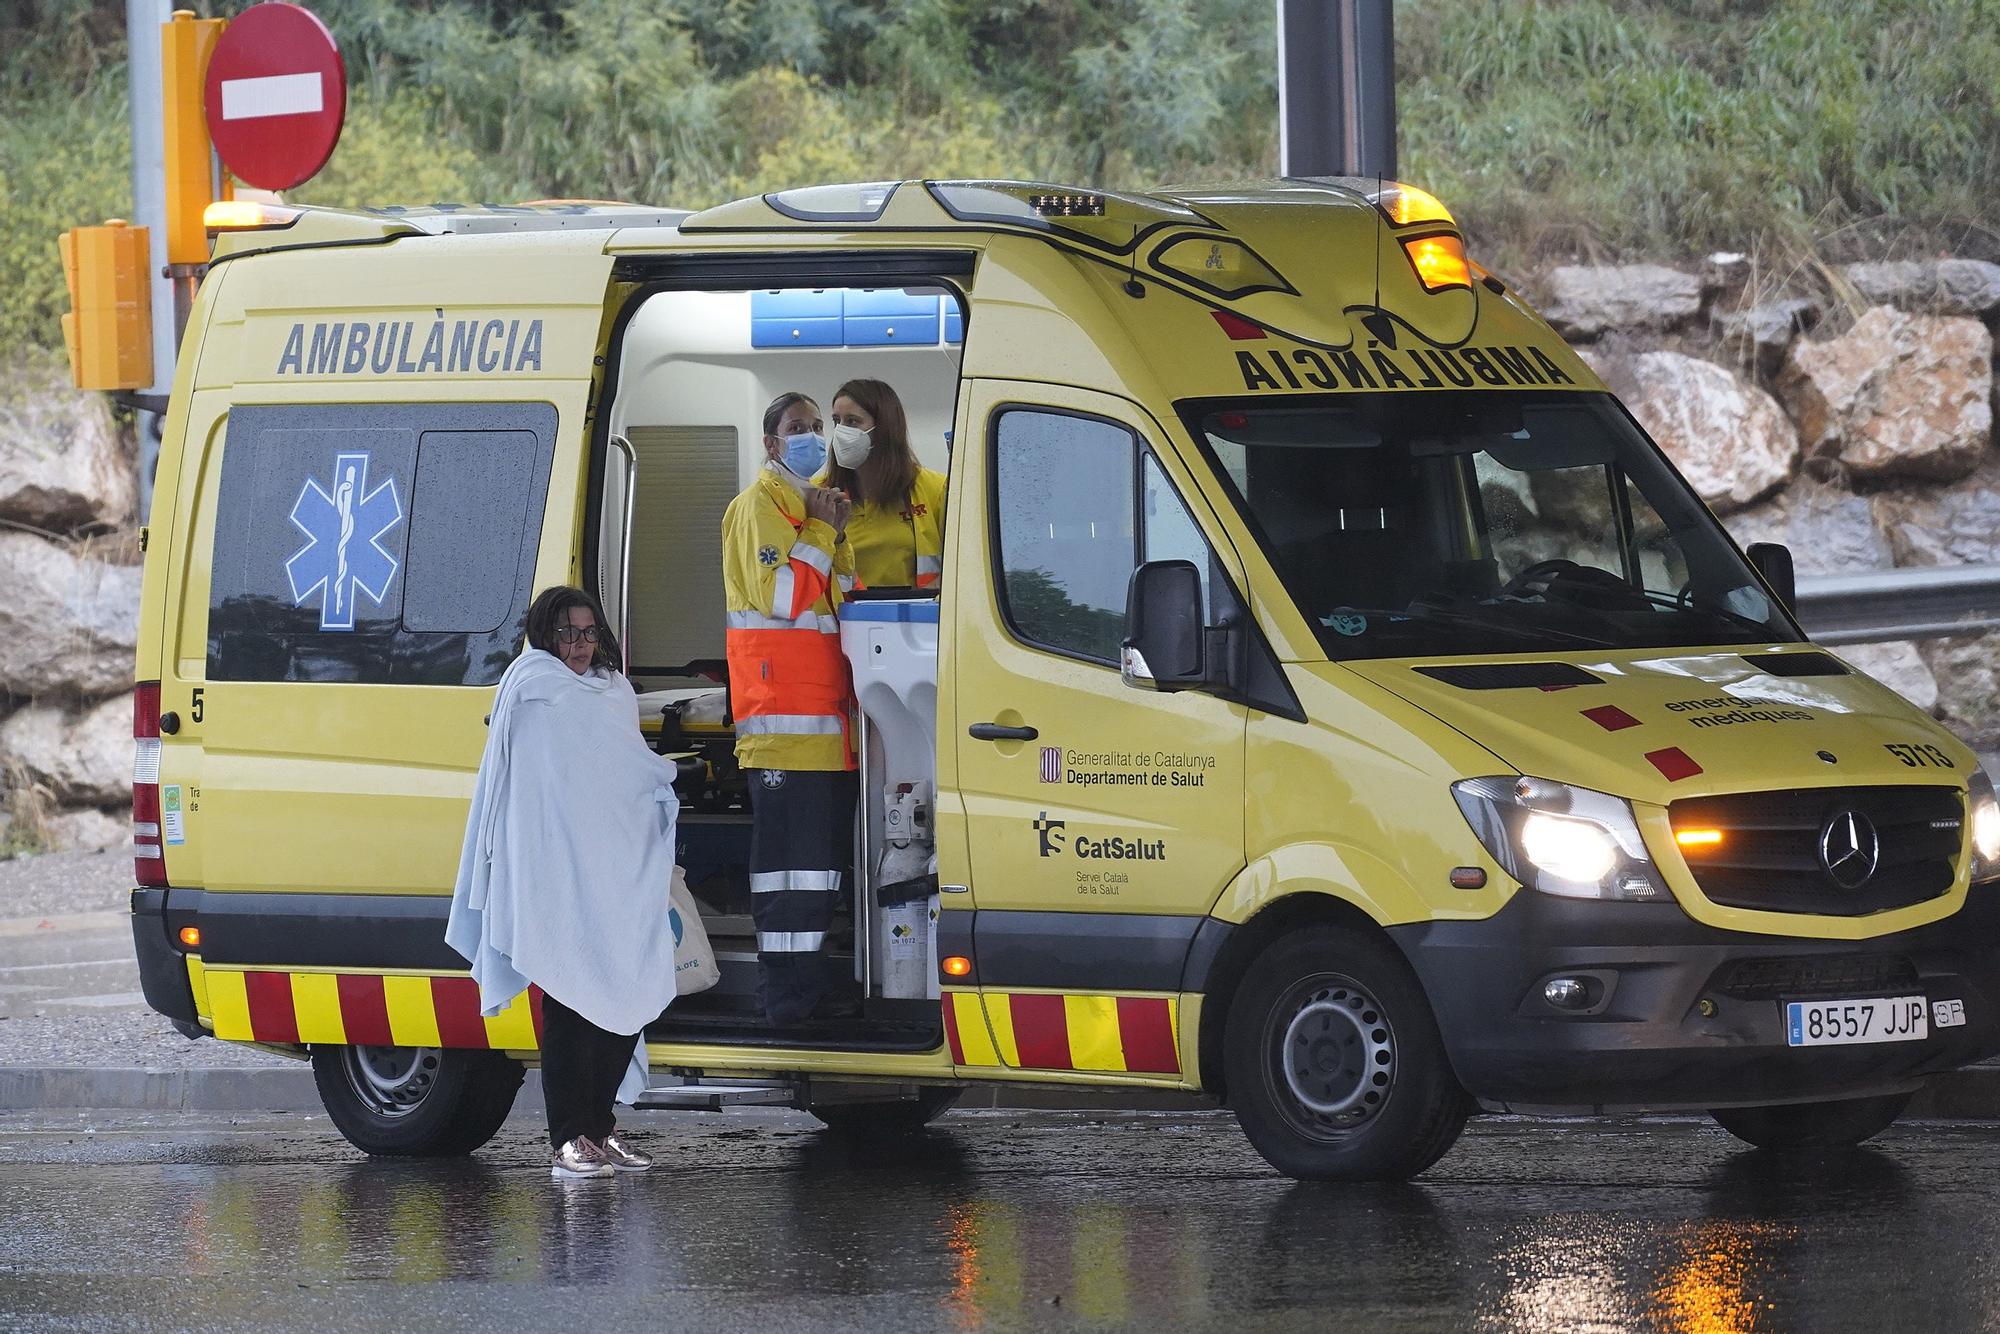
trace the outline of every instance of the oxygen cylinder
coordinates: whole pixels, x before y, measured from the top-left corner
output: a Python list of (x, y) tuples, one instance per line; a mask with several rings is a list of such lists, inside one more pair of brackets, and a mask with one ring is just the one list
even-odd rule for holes
[(880, 964), (881, 995), (891, 998), (920, 999), (933, 994), (936, 981), (932, 958), (939, 893), (935, 876), (927, 876), (883, 885), (878, 890), (878, 944), (876, 956)]

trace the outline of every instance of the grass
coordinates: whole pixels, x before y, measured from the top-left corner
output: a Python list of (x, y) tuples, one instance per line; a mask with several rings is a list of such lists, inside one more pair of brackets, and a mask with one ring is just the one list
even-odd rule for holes
[(45, 851), (53, 845), (48, 821), (53, 809), (51, 795), (45, 787), (32, 781), (17, 763), (10, 760), (0, 764), (0, 813), (5, 815), (4, 827), (0, 827), (0, 862)]
[(1717, 250), (1749, 252), (1769, 271), (1851, 259), (1947, 252), (1994, 257), (2000, 249), (2000, 6), (1995, 0), (1858, 0), (1832, 2), (1502, 3), (1498, 0), (1424, 0), (1398, 8), (1399, 108), (1403, 171), (1455, 204), (1480, 251), (1517, 268), (1569, 257), (1685, 259)]

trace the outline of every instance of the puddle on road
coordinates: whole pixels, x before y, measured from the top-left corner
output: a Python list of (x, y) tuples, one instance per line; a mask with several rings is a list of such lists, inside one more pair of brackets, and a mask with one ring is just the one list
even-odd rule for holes
[(482, 1157), (452, 1162), (360, 1161), (314, 1151), (296, 1124), (273, 1136), (270, 1165), (234, 1136), (221, 1158), (58, 1168), (15, 1161), (0, 1200), (0, 1273), (53, 1275), (67, 1262), (186, 1281), (219, 1316), (254, 1320), (292, 1286), (353, 1295), (391, 1283), (406, 1302), (453, 1311), (471, 1287), (523, 1311), (590, 1293), (627, 1296), (663, 1313), (705, 1303), (713, 1310), (872, 1313), (895, 1324), (974, 1331), (1058, 1326), (1721, 1331), (1991, 1327), (2000, 1313), (2000, 1291), (1983, 1260), (2000, 1240), (2000, 1201), (1982, 1182), (1993, 1134), (1942, 1139), (1900, 1129), (1889, 1146), (1791, 1163), (1736, 1149), (1718, 1133), (1683, 1127), (1475, 1129), (1433, 1177), (1412, 1185), (1335, 1187), (1287, 1182), (1260, 1169), (1226, 1117), (1090, 1123), (986, 1113), (953, 1118), (918, 1139), (864, 1146), (782, 1123), (682, 1131), (666, 1119), (646, 1119), (638, 1136), (662, 1157), (655, 1174), (558, 1186), (545, 1178), (543, 1145), (517, 1123)]

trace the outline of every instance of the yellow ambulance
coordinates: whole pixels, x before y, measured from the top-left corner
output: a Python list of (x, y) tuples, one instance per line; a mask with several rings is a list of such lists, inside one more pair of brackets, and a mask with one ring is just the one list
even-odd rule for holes
[[(1739, 549), (1607, 389), (1510, 287), (1469, 260), (1448, 209), (1414, 187), (1318, 178), (1134, 195), (1004, 181), (915, 181), (804, 188), (688, 213), (598, 203), (337, 211), (232, 205), (186, 332), (148, 525), (135, 710), (135, 935), (147, 999), (184, 1031), (309, 1057), (335, 1126), (372, 1154), (465, 1153), (491, 1137), (537, 1054), (538, 995), (489, 1018), (442, 932), (487, 713), (535, 592), (557, 582), (589, 587), (622, 631), (646, 736), (679, 765), (683, 862), (722, 976), (647, 1028), (656, 1106), (785, 1103), (853, 1131), (921, 1126), (973, 1084), (1201, 1093), (1225, 1103), (1277, 1170), (1301, 1178), (1406, 1178), (1437, 1160), (1475, 1109), (1697, 1108), (1757, 1145), (1853, 1143), (1890, 1125), (1925, 1077), (2000, 1051), (2000, 809), (1973, 754), (1938, 724), (1801, 633), (1784, 548)], [(923, 463), (949, 473), (942, 587), (874, 591), (842, 616), (864, 725), (859, 857), (831, 949), (863, 998), (859, 1016), (777, 1031), (757, 1021), (746, 871), (747, 813), (722, 692), (721, 511), (761, 464), (761, 408), (789, 388), (820, 399), (858, 375), (898, 389)]]

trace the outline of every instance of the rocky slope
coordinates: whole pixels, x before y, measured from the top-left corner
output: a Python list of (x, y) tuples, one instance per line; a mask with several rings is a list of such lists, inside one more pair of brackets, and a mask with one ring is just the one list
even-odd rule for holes
[[(1556, 326), (1601, 373), (1742, 543), (1780, 540), (1791, 547), (1802, 576), (1918, 566), (2000, 564), (2000, 457), (1994, 449), (1994, 324), (2000, 321), (2000, 265), (1968, 259), (1854, 264), (1826, 273), (1820, 294), (1751, 299), (1735, 256), (1717, 256), (1694, 272), (1651, 265), (1560, 268), (1526, 285)], [(1982, 751), (2000, 746), (2000, 634), (1845, 647), (1842, 654), (1936, 715)]]
[(0, 853), (49, 847), (100, 848), (125, 845), (131, 780), (131, 692), (140, 578), (136, 540), (136, 464), (129, 431), (120, 427), (103, 397), (70, 389), (61, 364), (40, 361), (0, 374), (0, 596)]

